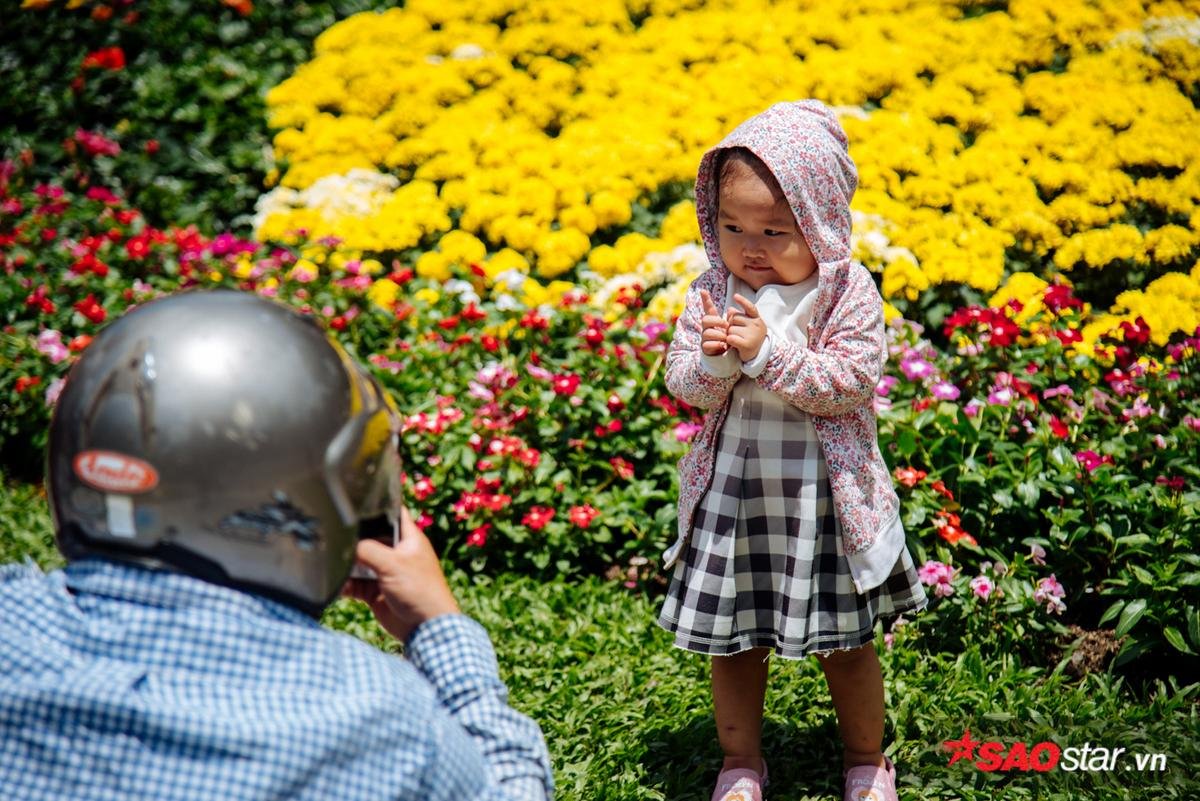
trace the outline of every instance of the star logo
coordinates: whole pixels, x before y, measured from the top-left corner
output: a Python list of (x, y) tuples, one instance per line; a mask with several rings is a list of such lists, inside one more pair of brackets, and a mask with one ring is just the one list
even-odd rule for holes
[(964, 759), (970, 762), (974, 760), (974, 753), (975, 747), (981, 743), (972, 739), (971, 738), (969, 729), (965, 729), (961, 739), (948, 741), (944, 741), (944, 746), (954, 752), (951, 756), (948, 765), (952, 765), (960, 759)]

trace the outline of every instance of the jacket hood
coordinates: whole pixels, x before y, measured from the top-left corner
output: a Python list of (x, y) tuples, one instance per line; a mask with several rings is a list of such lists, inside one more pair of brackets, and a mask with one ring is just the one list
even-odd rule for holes
[(778, 103), (742, 123), (701, 159), (695, 190), (698, 221), (706, 252), (712, 265), (725, 267), (719, 253), (716, 222), (718, 195), (717, 177), (714, 172), (716, 156), (723, 149), (742, 147), (752, 152), (769, 168), (783, 191), (805, 239), (817, 262), (821, 284), (831, 272), (849, 267), (851, 220), (849, 204), (857, 185), (857, 170), (848, 152), (848, 138), (833, 112), (818, 100)]

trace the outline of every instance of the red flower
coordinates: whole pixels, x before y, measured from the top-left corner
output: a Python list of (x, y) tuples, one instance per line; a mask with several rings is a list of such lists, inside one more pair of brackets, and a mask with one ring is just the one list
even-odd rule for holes
[(513, 454), (514, 458), (522, 464), (532, 469), (538, 466), (540, 459), (540, 452), (534, 448), (525, 448), (517, 451)]
[(607, 407), (611, 413), (615, 413), (625, 408), (625, 404), (619, 396), (615, 393), (611, 393), (606, 402)]
[(935, 480), (931, 486), (934, 491), (952, 501), (954, 500), (954, 495), (944, 484), (942, 480)]
[(51, 314), (56, 310), (56, 306), (47, 296), (47, 290), (45, 286), (38, 286), (25, 300), (26, 307), (30, 309), (38, 309), (44, 314)]
[(1156, 477), (1156, 484), (1167, 487), (1171, 490), (1177, 492), (1182, 492), (1185, 487), (1185, 479), (1180, 476), (1169, 477), (1163, 476)]
[(533, 530), (540, 530), (551, 521), (554, 516), (555, 512), (553, 508), (538, 506), (532, 506), (522, 519), (522, 524)]
[(481, 346), (488, 352), (496, 352), (500, 346), (500, 342), (495, 336), (489, 335), (483, 335), (480, 339)]
[(485, 523), (471, 531), (466, 540), (467, 546), (478, 547), (482, 547), (486, 544), (488, 533), (491, 527), (491, 523)]
[(81, 69), (105, 69), (115, 71), (122, 70), (126, 64), (124, 51), (119, 46), (113, 46), (94, 51), (85, 56), (81, 65)]
[(608, 435), (621, 431), (623, 427), (622, 421), (615, 419), (604, 425), (597, 425), (594, 429), (594, 433), (597, 438), (603, 438)]
[(19, 376), (15, 383), (15, 391), (20, 395), (30, 388), (35, 387), (41, 383), (41, 377), (37, 376), (32, 377), (26, 376)]
[(106, 311), (98, 302), (93, 294), (89, 293), (86, 298), (74, 304), (74, 309), (92, 322), (98, 324), (103, 322), (106, 318)]
[(161, 145), (157, 139), (150, 139), (145, 143), (144, 148), (146, 154), (152, 156), (158, 153)]
[(520, 325), (525, 328), (530, 328), (536, 330), (544, 330), (548, 328), (549, 324), (549, 320), (538, 313), (537, 309), (531, 309), (521, 318)]
[(1043, 302), (1050, 310), (1056, 314), (1060, 313), (1063, 309), (1077, 308), (1081, 309), (1084, 305), (1081, 301), (1074, 297), (1070, 287), (1063, 285), (1052, 285), (1046, 289), (1043, 295)]
[(1049, 425), (1053, 434), (1060, 439), (1064, 439), (1068, 437), (1070, 432), (1068, 426), (1061, 421), (1056, 415), (1051, 415), (1049, 419)]
[(927, 476), (927, 472), (908, 466), (910, 467), (897, 467), (894, 471), (894, 475), (897, 481), (902, 485), (909, 488), (913, 487)]
[(423, 501), (435, 492), (435, 487), (429, 478), (423, 476), (413, 483), (413, 493), (415, 498), (420, 501)]
[(635, 476), (634, 465), (622, 457), (612, 457), (609, 461), (618, 477), (624, 480), (630, 480)]
[(1129, 345), (1136, 346), (1146, 345), (1149, 341), (1150, 335), (1150, 327), (1142, 317), (1138, 316), (1134, 322), (1124, 321), (1120, 324), (1120, 329), (1122, 333), (1122, 338), (1125, 343)]
[(74, 140), (80, 144), (89, 155), (101, 155), (114, 156), (120, 153), (121, 149), (118, 143), (105, 137), (98, 133), (86, 131), (78, 127), (74, 134)]
[(595, 518), (599, 515), (599, 511), (589, 504), (585, 504), (581, 506), (573, 506), (569, 511), (568, 515), (572, 523), (582, 528), (588, 528)]
[(1082, 335), (1077, 329), (1067, 329), (1065, 330), (1055, 330), (1054, 334), (1060, 341), (1064, 347), (1065, 347), (1082, 340)]
[(461, 312), (461, 317), (469, 322), (476, 322), (487, 318), (487, 314), (478, 308), (472, 300)]
[(580, 376), (573, 374), (561, 374), (555, 376), (552, 380), (553, 391), (558, 395), (569, 396), (575, 393), (581, 381)]
[(935, 524), (939, 535), (951, 545), (961, 542), (966, 542), (971, 545), (978, 545), (974, 537), (961, 528), (961, 521), (957, 514), (941, 511), (936, 515)]
[(71, 352), (78, 353), (86, 349), (92, 341), (92, 337), (86, 334), (82, 334), (72, 338), (68, 344), (68, 348)]

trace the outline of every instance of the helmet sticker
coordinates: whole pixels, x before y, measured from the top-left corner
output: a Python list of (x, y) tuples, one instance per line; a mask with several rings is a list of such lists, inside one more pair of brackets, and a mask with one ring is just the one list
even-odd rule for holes
[(74, 459), (73, 466), (75, 474), (86, 484), (96, 489), (110, 493), (133, 494), (148, 492), (158, 485), (159, 477), (155, 468), (145, 461), (113, 451), (95, 450), (88, 450), (80, 453)]
[(137, 534), (134, 521), (133, 499), (126, 495), (120, 495), (108, 494), (106, 498), (106, 513), (107, 524), (110, 535), (122, 538), (134, 538)]

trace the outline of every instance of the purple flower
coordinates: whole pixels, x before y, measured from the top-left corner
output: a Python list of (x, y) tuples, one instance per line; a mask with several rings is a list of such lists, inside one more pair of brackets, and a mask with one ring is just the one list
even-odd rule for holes
[(877, 384), (875, 390), (876, 394), (880, 396), (887, 396), (892, 388), (899, 382), (899, 379), (891, 375), (883, 375)]
[(907, 358), (900, 362), (900, 369), (908, 379), (913, 381), (926, 378), (934, 373), (934, 366), (926, 360), (919, 358)]
[(939, 400), (950, 401), (958, 400), (962, 392), (953, 383), (943, 380), (934, 384), (931, 390), (932, 395)]

